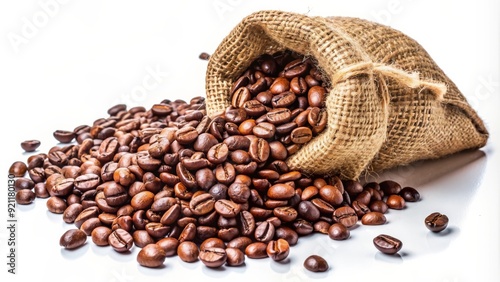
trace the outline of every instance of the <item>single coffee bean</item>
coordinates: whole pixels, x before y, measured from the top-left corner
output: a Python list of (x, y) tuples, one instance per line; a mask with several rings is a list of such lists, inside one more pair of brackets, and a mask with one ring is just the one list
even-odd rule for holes
[(232, 95), (232, 100), (231, 105), (236, 108), (242, 108), (245, 102), (249, 101), (251, 98), (251, 94), (248, 88), (246, 87), (239, 87)]
[(53, 135), (56, 140), (62, 143), (70, 143), (76, 136), (74, 132), (73, 131), (61, 130), (57, 130), (53, 132)]
[(302, 76), (309, 70), (309, 68), (308, 64), (301, 59), (297, 59), (287, 64), (284, 68), (284, 75), (287, 79), (291, 79), (295, 77)]
[(386, 194), (384, 195), (398, 194), (401, 190), (402, 189), (400, 184), (394, 181), (390, 180), (387, 180), (379, 183), (380, 187), (380, 189)]
[(218, 238), (215, 238), (211, 237), (213, 238), (208, 238), (203, 241), (200, 245), (200, 251), (202, 251), (208, 248), (220, 248), (224, 249), (226, 247), (224, 241)]
[(218, 164), (215, 170), (215, 176), (218, 181), (222, 184), (226, 185), (230, 185), (234, 180), (236, 176), (236, 172), (234, 167), (231, 163), (227, 162), (222, 163), (224, 164)]
[(198, 215), (198, 216), (206, 214), (210, 212), (214, 209), (215, 201), (212, 195), (208, 193), (202, 193), (192, 198), (189, 204), (189, 206), (194, 215)]
[(298, 144), (304, 144), (311, 140), (312, 138), (312, 130), (307, 127), (298, 127), (291, 132), (291, 138), (293, 143)]
[(286, 123), (290, 121), (291, 119), (291, 111), (287, 108), (276, 108), (266, 113), (266, 115), (267, 121), (275, 125), (278, 125)]
[(145, 230), (135, 230), (132, 235), (134, 242), (134, 244), (138, 247), (142, 248), (149, 244), (155, 243), (154, 242), (154, 240), (152, 236)]
[(30, 204), (34, 201), (36, 196), (34, 192), (32, 190), (26, 189), (25, 189), (17, 191), (15, 197), (17, 203), (21, 205), (26, 205)]
[(185, 242), (180, 243), (177, 249), (177, 254), (181, 260), (188, 263), (197, 261), (200, 252), (198, 246), (194, 243), (190, 241), (183, 241)]
[(322, 110), (318, 107), (312, 107), (308, 115), (308, 122), (312, 127), (312, 131), (314, 134), (318, 134), (322, 132), (326, 127), (327, 123), (327, 112), (323, 110)]
[(425, 218), (425, 224), (427, 228), (433, 232), (440, 232), (442, 231), (447, 227), (449, 220), (447, 216), (438, 212), (434, 212)]
[(221, 199), (216, 201), (214, 207), (217, 212), (218, 213), (222, 216), (230, 218), (234, 217), (239, 214), (241, 210), (241, 206), (238, 204), (232, 201), (224, 199)]
[(175, 256), (177, 253), (177, 249), (179, 245), (179, 243), (178, 239), (171, 237), (166, 237), (168, 238), (163, 238), (156, 242), (157, 245), (162, 248), (165, 253), (166, 256), (168, 257)]
[(9, 174), (15, 175), (13, 176), (15, 177), (23, 177), (27, 171), (28, 169), (27, 165), (24, 162), (20, 161), (16, 161), (10, 166), (9, 170)]
[(134, 242), (132, 235), (124, 229), (118, 228), (111, 233), (108, 238), (108, 242), (111, 247), (116, 251), (121, 253), (129, 251), (132, 247)]
[(333, 240), (344, 240), (349, 238), (350, 236), (350, 232), (348, 228), (342, 224), (340, 223), (334, 223), (329, 227), (328, 232), (329, 237)]
[(398, 239), (388, 235), (382, 234), (374, 238), (373, 242), (376, 248), (383, 253), (388, 254), (394, 254), (398, 252), (402, 247), (402, 242)]
[(154, 200), (154, 195), (152, 192), (148, 191), (144, 191), (140, 192), (131, 198), (130, 203), (135, 210), (145, 210), (149, 208), (153, 204)]
[(371, 202), (369, 207), (371, 211), (379, 212), (384, 214), (385, 213), (386, 213), (389, 207), (388, 206), (385, 201), (380, 200), (376, 200)]
[(48, 198), (50, 195), (45, 186), (45, 183), (43, 182), (38, 182), (40, 183), (36, 183), (34, 187), (34, 191), (36, 195), (36, 197), (41, 198)]
[(241, 250), (242, 249), (229, 247), (225, 249), (227, 258), (226, 260), (226, 264), (229, 266), (238, 266), (242, 265), (245, 261), (245, 255), (243, 251)]
[(62, 214), (67, 207), (65, 200), (57, 196), (52, 196), (47, 200), (46, 205), (47, 207), (50, 212), (58, 214)]
[[(359, 218), (363, 217), (365, 214), (371, 211), (366, 205), (355, 200), (356, 201), (353, 201), (351, 205), (353, 209), (354, 209)], [(384, 204), (386, 203), (384, 202), (383, 202)]]
[(61, 246), (67, 249), (75, 249), (80, 247), (84, 245), (86, 241), (87, 237), (87, 236), (82, 230), (78, 229), (71, 229), (67, 231), (61, 236), (61, 237), (59, 242)]
[(305, 259), (305, 260), (303, 264), (304, 267), (308, 270), (312, 272), (324, 272), (328, 270), (329, 266), (326, 260), (320, 256), (316, 255), (312, 255)]
[(405, 200), (400, 196), (396, 194), (392, 194), (386, 199), (386, 203), (389, 208), (399, 210), (404, 209), (406, 205), (405, 202)]
[(25, 140), (27, 141), (23, 141), (21, 144), (22, 149), (26, 152), (32, 152), (36, 150), (41, 144), (42, 143), (38, 140)]
[(137, 256), (137, 262), (142, 266), (153, 268), (159, 267), (163, 265), (164, 261), (165, 261), (166, 255), (165, 251), (159, 246), (153, 243), (152, 243), (143, 247), (139, 252)]
[(333, 219), (334, 221), (342, 224), (348, 228), (353, 226), (357, 223), (358, 219), (356, 212), (351, 207), (345, 206), (346, 207), (341, 207), (337, 209), (333, 212)]
[(318, 232), (324, 234), (328, 234), (328, 231), (331, 226), (331, 225), (329, 222), (321, 220), (317, 221), (316, 221), (313, 226), (315, 232)]
[(367, 225), (381, 225), (386, 223), (386, 218), (383, 213), (375, 211), (371, 211), (362, 216), (361, 220), (362, 224)]
[(304, 78), (302, 77), (294, 77), (290, 82), (290, 90), (294, 92), (297, 95), (302, 95), (306, 93), (308, 89), (308, 86)]
[(416, 202), (420, 200), (420, 195), (418, 191), (415, 188), (411, 187), (405, 187), (401, 189), (401, 190), (398, 194), (407, 202)]
[(80, 228), (87, 236), (91, 236), (92, 231), (97, 227), (101, 226), (102, 224), (99, 218), (95, 217), (94, 218), (90, 218), (83, 222)]
[(298, 234), (303, 236), (306, 235), (311, 234), (314, 230), (314, 228), (312, 224), (308, 221), (302, 219), (296, 220), (298, 221), (293, 222), (293, 226)]
[(272, 84), (269, 89), (272, 94), (275, 95), (276, 95), (289, 90), (290, 88), (290, 81), (287, 79), (283, 77), (277, 77)]
[(280, 184), (276, 184), (272, 186), (268, 189), (267, 196), (272, 199), (279, 200), (287, 200), (294, 196), (295, 194), (295, 189), (291, 186), (287, 184), (281, 183)]
[(249, 84), (249, 80), (247, 76), (242, 76), (234, 82), (232, 86), (230, 92), (232, 96), (236, 90), (240, 88), (248, 85)]
[(267, 221), (263, 221), (265, 222), (260, 223), (255, 229), (254, 235), (256, 240), (260, 242), (269, 242), (274, 237), (275, 233), (275, 229), (274, 225), (273, 225)]
[(319, 210), (312, 202), (308, 201), (301, 201), (298, 205), (297, 211), (300, 216), (305, 219), (312, 222), (316, 222), (320, 217), (320, 212)]
[(266, 249), (267, 249), (267, 243), (261, 242), (256, 242), (249, 244), (245, 249), (245, 253), (248, 258), (255, 259), (259, 259), (268, 257)]
[(333, 206), (337, 206), (341, 204), (343, 200), (343, 196), (339, 189), (335, 186), (329, 185), (325, 185), (319, 189), (319, 194), (321, 198)]
[(289, 254), (290, 250), (290, 246), (288, 242), (283, 239), (279, 239), (275, 241), (274, 240), (269, 242), (266, 249), (267, 254), (272, 260), (277, 261), (281, 261), (287, 258)]
[(98, 246), (105, 246), (109, 245), (108, 239), (112, 231), (109, 227), (103, 226), (99, 226), (92, 230), (91, 237), (93, 242)]
[(292, 91), (286, 91), (284, 92), (273, 96), (271, 100), (271, 104), (273, 108), (286, 108), (291, 106), (295, 102), (297, 97), (296, 96)]
[(296, 209), (292, 207), (288, 206), (283, 206), (281, 207), (277, 207), (273, 209), (272, 213), (282, 221), (285, 222), (291, 222), (295, 220), (298, 216), (298, 213)]
[(268, 143), (265, 139), (261, 138), (256, 138), (251, 141), (249, 148), (249, 153), (251, 158), (258, 163), (262, 163), (266, 162), (269, 157), (270, 153), (270, 148)]
[(199, 253), (199, 258), (202, 262), (202, 263), (208, 267), (213, 268), (217, 268), (221, 266), (225, 263), (227, 259), (227, 255), (225, 249), (221, 248), (213, 247), (209, 247), (202, 250)]
[(308, 94), (308, 102), (311, 107), (322, 107), (325, 101), (325, 97), (326, 91), (324, 87), (320, 86), (313, 86), (309, 89)]

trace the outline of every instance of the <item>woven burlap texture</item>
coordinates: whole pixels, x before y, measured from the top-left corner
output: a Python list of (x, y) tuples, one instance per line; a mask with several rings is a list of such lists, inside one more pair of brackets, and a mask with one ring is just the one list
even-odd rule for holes
[(438, 158), (467, 149), (480, 148), (486, 144), (488, 133), (482, 121), (457, 88), (416, 41), (400, 32), (389, 27), (357, 18), (335, 17), (325, 18), (280, 11), (260, 11), (247, 16), (226, 36), (210, 58), (206, 75), (207, 112), (211, 115), (221, 113), (230, 103), (230, 89), (233, 83), (249, 66), (251, 62), (264, 53), (272, 53), (287, 49), (315, 58), (324, 75), (330, 83), (325, 105), (328, 116), (327, 129), (287, 159), (289, 167), (313, 175), (338, 175), (346, 179), (356, 179), (365, 173), (377, 172), (400, 165), (405, 165), (418, 160)]

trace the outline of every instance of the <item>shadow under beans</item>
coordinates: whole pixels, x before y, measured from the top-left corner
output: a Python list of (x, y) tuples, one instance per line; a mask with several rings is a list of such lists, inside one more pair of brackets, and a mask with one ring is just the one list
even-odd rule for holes
[(61, 248), (61, 250), (60, 251), (62, 256), (67, 259), (77, 259), (83, 257), (84, 254), (89, 250), (90, 246), (91, 243), (87, 242), (85, 244), (80, 247), (75, 249), (71, 249)]
[(386, 254), (379, 252), (377, 252), (374, 257), (375, 260), (390, 263), (395, 264), (399, 264), (403, 263), (404, 259), (404, 257), (408, 256), (408, 254), (404, 252), (402, 252), (394, 254)]

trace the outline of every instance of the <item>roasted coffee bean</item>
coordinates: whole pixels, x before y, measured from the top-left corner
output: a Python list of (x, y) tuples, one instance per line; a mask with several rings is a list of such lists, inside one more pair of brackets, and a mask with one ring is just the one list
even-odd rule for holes
[(288, 156), (286, 148), (281, 142), (277, 141), (272, 141), (270, 142), (269, 143), (270, 153), (270, 157), (275, 160), (286, 160), (287, 156)]
[(386, 199), (386, 203), (389, 208), (399, 210), (404, 209), (406, 205), (405, 202), (405, 200), (400, 196), (396, 194), (392, 194)]
[(200, 216), (206, 214), (210, 212), (214, 209), (215, 201), (212, 195), (208, 193), (202, 193), (197, 196), (193, 197), (189, 203), (191, 211), (196, 215)]
[(312, 107), (308, 115), (308, 122), (312, 127), (312, 131), (314, 134), (318, 134), (322, 132), (326, 127), (327, 123), (327, 113), (319, 108), (317, 107)]
[(242, 249), (229, 247), (225, 249), (227, 258), (226, 260), (226, 264), (229, 266), (238, 266), (242, 265), (245, 261), (245, 255), (243, 251), (241, 250)]
[(322, 107), (325, 101), (325, 97), (326, 91), (324, 87), (320, 86), (313, 86), (309, 89), (308, 94), (308, 102), (311, 107)]
[(349, 238), (350, 236), (350, 232), (348, 228), (344, 225), (340, 223), (335, 223), (331, 225), (328, 230), (328, 236), (333, 240), (344, 240)]
[(276, 108), (266, 113), (266, 115), (267, 121), (275, 125), (278, 125), (286, 123), (290, 121), (291, 119), (291, 111), (287, 108)]
[(105, 246), (109, 245), (108, 239), (112, 231), (111, 229), (105, 226), (99, 226), (92, 230), (91, 237), (93, 242), (98, 246)]
[(311, 140), (312, 138), (312, 130), (307, 127), (298, 127), (291, 132), (291, 138), (293, 143), (300, 144), (304, 144)]
[(251, 158), (258, 163), (262, 163), (266, 162), (269, 157), (270, 153), (270, 148), (268, 143), (265, 139), (261, 138), (256, 138), (251, 141), (249, 148), (249, 153)]
[(202, 263), (208, 267), (213, 268), (217, 268), (225, 264), (227, 259), (227, 255), (225, 249), (216, 247), (207, 247), (199, 252), (199, 258)]
[(427, 228), (433, 232), (439, 232), (443, 231), (447, 227), (449, 220), (447, 216), (438, 212), (434, 212), (425, 218), (425, 224)]
[(87, 236), (84, 232), (79, 229), (71, 229), (67, 231), (61, 236), (61, 237), (59, 242), (61, 246), (67, 249), (74, 249), (78, 248), (82, 246), (86, 243)]
[(231, 218), (232, 217), (236, 217), (234, 216), (238, 215), (241, 210), (241, 209), (240, 205), (232, 201), (224, 199), (221, 199), (216, 201), (214, 207), (217, 212), (218, 213), (222, 216)]
[(293, 222), (293, 226), (298, 234), (304, 236), (310, 234), (314, 231), (314, 229), (313, 225), (309, 222), (305, 220), (301, 219), (298, 220)]
[(69, 143), (76, 137), (74, 132), (73, 131), (61, 130), (57, 130), (53, 132), (53, 135), (56, 140), (62, 143)]
[(298, 213), (297, 210), (292, 207), (288, 206), (284, 206), (280, 207), (277, 207), (273, 209), (272, 213), (282, 221), (285, 222), (292, 222), (298, 217)]
[(333, 212), (333, 219), (334, 221), (342, 224), (348, 228), (353, 226), (357, 223), (358, 219), (356, 212), (350, 207), (348, 207), (344, 206), (337, 209)]
[(276, 128), (274, 124), (267, 122), (262, 122), (258, 124), (257, 124), (253, 127), (252, 132), (255, 136), (262, 138), (267, 139), (274, 137), (276, 133)]
[(401, 189), (401, 190), (398, 194), (407, 202), (416, 202), (420, 200), (420, 194), (415, 188), (411, 187), (405, 187)]
[(371, 211), (362, 216), (361, 220), (362, 224), (367, 225), (381, 225), (386, 223), (386, 218), (383, 213), (375, 211)]
[(25, 205), (30, 204), (34, 201), (36, 196), (34, 192), (32, 190), (26, 189), (25, 189), (17, 191), (15, 197), (17, 203), (21, 205)]
[(14, 186), (16, 190), (16, 191), (24, 189), (26, 189), (30, 190), (34, 188), (35, 184), (33, 180), (27, 178), (21, 177), (23, 178), (19, 178), (14, 181)]
[(243, 87), (247, 86), (249, 82), (249, 80), (247, 76), (242, 76), (234, 82), (229, 93), (234, 94), (235, 91), (240, 88)]
[(287, 184), (283, 183), (279, 183), (272, 186), (268, 189), (267, 196), (272, 199), (279, 200), (287, 200), (289, 199), (295, 195), (295, 189), (291, 186)]
[(274, 225), (273, 225), (267, 221), (263, 221), (265, 222), (260, 223), (255, 229), (254, 235), (256, 240), (260, 242), (269, 242), (273, 238), (275, 233), (275, 229)]
[(306, 93), (308, 89), (308, 86), (304, 78), (302, 77), (294, 77), (290, 82), (290, 90), (293, 92), (297, 95), (302, 95)]
[(52, 196), (47, 200), (46, 205), (47, 207), (50, 212), (58, 214), (62, 214), (67, 207), (65, 200), (57, 196)]
[(160, 239), (156, 244), (163, 249), (164, 252), (167, 257), (175, 256), (177, 253), (177, 249), (179, 245), (179, 243), (178, 239), (172, 237), (168, 237), (166, 238)]
[(243, 108), (239, 108), (229, 107), (225, 110), (224, 114), (224, 118), (226, 122), (231, 122), (236, 124), (240, 124), (242, 122), (247, 119), (247, 115), (245, 110)]
[(255, 259), (259, 259), (268, 257), (266, 250), (267, 248), (267, 243), (261, 242), (256, 242), (249, 244), (245, 249), (245, 254), (248, 258)]
[(376, 200), (371, 202), (369, 207), (371, 211), (379, 212), (384, 214), (385, 213), (386, 213), (388, 209), (388, 205), (384, 201), (380, 200)]
[(284, 68), (284, 76), (288, 79), (292, 79), (292, 78), (304, 75), (309, 69), (309, 68), (308, 64), (301, 59), (297, 59), (287, 64)]
[(130, 234), (130, 233), (123, 229), (119, 228), (118, 228), (111, 233), (108, 238), (108, 242), (111, 247), (116, 251), (121, 253), (129, 251), (132, 247), (134, 242), (133, 238)]
[(403, 243), (398, 239), (388, 235), (382, 234), (374, 238), (373, 242), (376, 248), (381, 252), (387, 254), (394, 254), (401, 250)]
[(298, 205), (297, 211), (300, 216), (301, 217), (307, 220), (312, 222), (316, 222), (320, 217), (320, 212), (318, 208), (313, 204), (309, 201), (301, 201)]
[(181, 243), (180, 243), (178, 247), (177, 248), (177, 254), (181, 260), (188, 263), (197, 261), (200, 252), (198, 246), (194, 243), (189, 241), (185, 241)]
[(26, 140), (21, 143), (21, 148), (26, 152), (32, 152), (36, 150), (41, 144), (42, 143), (38, 140)]
[(91, 236), (91, 232), (97, 227), (101, 226), (102, 224), (99, 218), (95, 217), (94, 218), (90, 218), (83, 222), (80, 228), (87, 236)]
[(390, 180), (387, 180), (379, 183), (380, 187), (380, 188), (385, 194), (386, 195), (398, 194), (401, 190), (402, 189), (400, 184), (394, 181)]
[(146, 191), (142, 191), (132, 197), (130, 203), (135, 210), (145, 210), (147, 209), (153, 204), (154, 200), (154, 195), (152, 192)]
[(153, 243), (152, 243), (143, 247), (139, 252), (137, 256), (137, 262), (141, 265), (147, 267), (154, 268), (162, 266), (165, 260), (166, 256), (166, 254), (164, 250), (159, 246)]
[(318, 232), (324, 234), (328, 234), (328, 231), (331, 225), (331, 224), (325, 221), (319, 220), (321, 221), (316, 221), (313, 226), (315, 232)]
[(78, 216), (83, 210), (83, 206), (79, 203), (73, 203), (66, 208), (63, 213), (63, 221), (67, 223), (73, 223)]
[(145, 230), (135, 230), (132, 234), (133, 239), (136, 246), (142, 248), (149, 244), (150, 244), (154, 243), (154, 240), (152, 236)]
[(326, 260), (320, 256), (316, 255), (312, 255), (307, 258), (306, 259), (303, 264), (304, 268), (312, 272), (324, 272), (328, 270), (329, 266)]
[(232, 96), (231, 105), (236, 108), (242, 108), (245, 102), (249, 101), (251, 99), (251, 95), (250, 90), (246, 87), (241, 87), (237, 89), (236, 89), (234, 93), (232, 93)]
[(274, 240), (269, 242), (266, 248), (267, 255), (273, 260), (276, 261), (281, 261), (287, 258), (289, 254), (290, 250), (290, 246), (288, 242), (283, 239), (279, 239), (275, 241)]
[(40, 183), (36, 183), (34, 187), (34, 190), (36, 197), (41, 198), (48, 198), (50, 195), (45, 186), (45, 183), (43, 182), (38, 182)]
[(236, 176), (236, 172), (234, 167), (231, 163), (227, 162), (222, 163), (224, 164), (220, 164), (216, 167), (215, 172), (215, 176), (218, 181), (222, 184), (226, 185), (230, 185), (234, 180)]
[(252, 117), (257, 117), (262, 115), (266, 113), (266, 108), (264, 104), (269, 104), (272, 96), (273, 95), (267, 92), (261, 92), (260, 94), (256, 96), (256, 100), (253, 99), (245, 102), (242, 107), (244, 110), (247, 116)]
[[(360, 218), (364, 216), (367, 213), (371, 211), (366, 205), (357, 201), (353, 201), (351, 205), (351, 206), (354, 210), (358, 216), (358, 218)], [(374, 210), (377, 211), (379, 210)]]
[(333, 206), (337, 206), (341, 204), (343, 200), (343, 196), (341, 192), (335, 187), (337, 186), (327, 185), (323, 185), (319, 190), (319, 194), (321, 198)]
[(191, 126), (186, 126), (176, 131), (175, 136), (176, 139), (178, 143), (184, 145), (193, 143), (195, 140), (199, 135), (195, 128)]
[(291, 91), (286, 91), (279, 94), (273, 96), (271, 100), (271, 104), (273, 108), (286, 108), (291, 106), (296, 100), (296, 95)]

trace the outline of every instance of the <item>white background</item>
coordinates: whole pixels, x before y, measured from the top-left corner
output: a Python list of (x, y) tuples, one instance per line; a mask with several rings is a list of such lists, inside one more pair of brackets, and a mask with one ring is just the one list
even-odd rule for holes
[[(500, 116), (499, 111), (499, 5), (497, 1), (407, 1), (389, 0), (367, 1), (249, 1), (227, 0), (187, 1), (41, 1), (2, 1), (0, 5), (0, 54), (1, 156), (0, 217), (0, 273), (9, 281), (29, 279), (56, 281), (170, 281), (175, 279), (209, 281), (219, 278), (264, 281), (348, 280), (353, 281), (498, 281), (500, 276), (499, 218), (500, 190), (498, 185)], [(333, 241), (323, 234), (301, 239), (285, 263), (277, 263), (270, 260), (247, 260), (246, 266), (239, 268), (207, 269), (199, 262), (192, 264), (183, 263), (177, 258), (167, 258), (162, 269), (141, 268), (136, 262), (137, 247), (128, 255), (118, 254), (111, 249), (95, 247), (90, 240), (85, 246), (75, 251), (62, 250), (58, 244), (61, 233), (74, 226), (63, 223), (61, 216), (47, 213), (44, 200), (37, 199), (34, 204), (17, 208), (17, 276), (7, 274), (7, 171), (12, 161), (28, 159), (18, 144), (25, 139), (38, 139), (43, 142), (38, 152), (46, 152), (57, 143), (51, 133), (57, 129), (71, 129), (82, 124), (91, 124), (95, 119), (106, 116), (106, 109), (117, 103), (149, 107), (165, 98), (176, 99), (204, 95), (204, 78), (207, 62), (197, 59), (201, 52), (213, 52), (226, 34), (246, 15), (261, 9), (277, 9), (321, 16), (354, 16), (386, 24), (402, 31), (419, 41), (445, 72), (458, 86), (486, 123), (491, 135), (488, 145), (480, 151), (464, 153), (437, 161), (421, 162), (380, 175), (378, 180), (392, 178), (407, 186), (413, 186), (421, 192), (423, 201), (411, 204), (404, 211), (390, 211), (387, 215), (389, 224), (375, 227), (361, 226), (351, 231), (351, 239), (341, 242)], [(379, 233), (388, 233), (401, 239), (404, 244), (399, 256), (390, 257), (377, 253), (370, 240)], [(424, 217), (435, 210), (449, 215), (450, 225), (447, 232), (436, 234), (428, 232), (423, 223)], [(314, 274), (303, 270), (303, 259), (314, 252), (327, 258), (331, 268), (327, 273)], [(147, 90), (142, 83), (153, 71), (157, 75)]]

